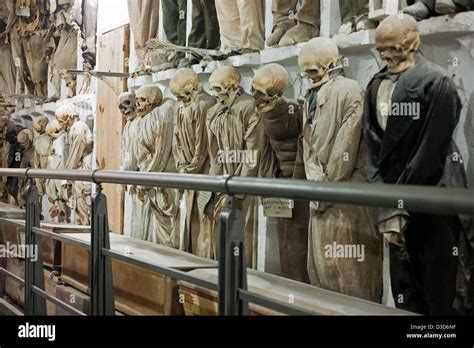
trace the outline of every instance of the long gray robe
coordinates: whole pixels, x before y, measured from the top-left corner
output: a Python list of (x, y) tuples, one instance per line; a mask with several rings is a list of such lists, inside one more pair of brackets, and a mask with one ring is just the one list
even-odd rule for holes
[[(206, 122), (208, 134), (209, 152), (211, 159), (210, 175), (231, 175), (247, 177), (256, 177), (258, 173), (258, 164), (263, 144), (263, 128), (260, 124), (260, 119), (255, 110), (254, 99), (245, 93), (235, 99), (233, 106), (228, 108), (219, 103), (209, 109)], [(256, 252), (257, 248), (257, 200), (255, 196), (235, 195), (236, 206), (240, 206), (245, 220), (244, 231), (246, 254), (246, 263), (248, 267), (256, 268), (257, 258)], [(221, 194), (216, 199), (215, 219), (218, 220), (224, 205), (225, 195)], [(239, 161), (237, 157), (239, 151), (245, 151), (247, 158)], [(236, 155), (232, 159), (230, 150)]]
[[(381, 270), (382, 262), (382, 240), (376, 231), (372, 210), (366, 207), (320, 202), (310, 202), (310, 211), (308, 265), (308, 271), (311, 283), (326, 289), (369, 300), (380, 301), (382, 280)], [(307, 180), (326, 182), (367, 182), (365, 171), (366, 147), (365, 142), (361, 140), (363, 113), (363, 91), (358, 82), (339, 76), (332, 79), (320, 88), (315, 114), (311, 124), (308, 121), (308, 101), (305, 106), (303, 138), (303, 156)], [(363, 253), (359, 255), (345, 253), (339, 254), (340, 247), (356, 251), (358, 246)]]
[[(172, 153), (173, 129), (173, 113), (174, 101), (170, 100), (164, 100), (161, 105), (140, 119), (138, 140), (137, 161), (140, 172), (176, 172), (175, 162)], [(143, 236), (143, 239), (170, 247), (179, 248), (179, 197), (178, 190), (174, 189), (158, 188), (154, 187), (152, 188), (147, 188), (145, 196), (145, 208), (150, 207), (155, 219), (155, 232), (151, 235)]]
[[(209, 174), (208, 138), (206, 127), (206, 118), (208, 109), (215, 104), (215, 100), (205, 92), (200, 92), (195, 101), (186, 107), (182, 102), (177, 102), (175, 106), (174, 123), (173, 152), (177, 167), (178, 172), (192, 174)], [(197, 192), (192, 190), (187, 190), (183, 193), (186, 204), (186, 215), (184, 249), (198, 256), (208, 258), (215, 258), (216, 243), (214, 231), (213, 210), (213, 206), (210, 201), (210, 193)], [(209, 202), (204, 210), (200, 211), (198, 205), (198, 195), (209, 196)]]

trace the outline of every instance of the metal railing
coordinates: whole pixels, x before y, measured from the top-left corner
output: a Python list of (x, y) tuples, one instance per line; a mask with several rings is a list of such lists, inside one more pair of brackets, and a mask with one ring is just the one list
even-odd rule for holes
[[(248, 313), (248, 304), (253, 303), (285, 314), (296, 315), (311, 315), (315, 313), (302, 308), (275, 300), (247, 290), (247, 276), (246, 272), (242, 213), (233, 204), (233, 195), (242, 194), (257, 196), (287, 198), (295, 200), (308, 200), (391, 208), (400, 208), (400, 201), (408, 211), (446, 215), (465, 215), (474, 216), (474, 194), (473, 190), (393, 185), (376, 185), (364, 183), (323, 183), (300, 180), (290, 180), (226, 176), (222, 177), (166, 173), (146, 173), (99, 170), (91, 171), (62, 170), (58, 171), (31, 169), (0, 169), (0, 176), (25, 178), (31, 181), (27, 196), (25, 241), (27, 245), (41, 245), (41, 238), (45, 237), (89, 250), (91, 258), (90, 263), (91, 315), (115, 315), (111, 260), (115, 259), (214, 291), (218, 291), (219, 315), (243, 315)], [(132, 185), (217, 192), (227, 194), (227, 206), (221, 214), (219, 236), (218, 284), (195, 277), (181, 270), (158, 266), (141, 259), (111, 250), (110, 246), (107, 213), (107, 200), (101, 189), (103, 183)], [(38, 192), (33, 179), (48, 179), (92, 182), (98, 186), (92, 200), (91, 223), (91, 245), (70, 237), (40, 229), (40, 206)], [(46, 315), (46, 299), (75, 315), (85, 315), (68, 304), (49, 295), (45, 291), (42, 253), (39, 251), (36, 263), (26, 256), (25, 271), (25, 281), (1, 267), (1, 273), (24, 286), (25, 298), (24, 315)]]

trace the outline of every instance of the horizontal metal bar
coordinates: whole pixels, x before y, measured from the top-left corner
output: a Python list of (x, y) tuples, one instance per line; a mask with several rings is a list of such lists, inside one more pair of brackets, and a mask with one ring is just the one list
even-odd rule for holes
[(87, 73), (93, 76), (102, 77), (102, 76), (107, 77), (129, 78), (131, 75), (130, 73), (118, 72), (97, 71), (78, 70), (74, 69), (68, 69), (67, 72), (73, 74), (79, 74), (77, 75), (87, 74)]
[[(185, 272), (177, 269), (173, 269), (150, 264), (148, 261), (142, 260), (128, 255), (124, 255), (118, 252), (111, 250), (106, 249), (102, 249), (102, 253), (106, 256), (126, 263), (140, 267), (154, 272), (168, 276), (175, 279), (189, 282), (195, 285), (200, 286), (209, 290), (218, 291), (218, 285), (214, 283), (198, 278), (191, 276)], [(212, 267), (206, 267), (209, 268), (214, 268)]]
[(81, 248), (90, 251), (91, 249), (90, 244), (86, 242), (68, 236), (64, 234), (60, 234), (49, 231), (35, 227), (33, 227), (32, 232), (45, 237), (50, 238), (63, 243)]
[(318, 314), (307, 310), (278, 301), (267, 298), (258, 294), (253, 293), (243, 289), (238, 289), (238, 295), (241, 300), (245, 301), (285, 314), (293, 316), (314, 316)]
[(12, 280), (13, 280), (22, 286), (24, 286), (25, 281), (21, 278), (14, 274), (2, 267), (0, 267), (0, 273), (2, 273), (6, 276), (12, 278)]
[[(31, 169), (27, 172), (30, 178), (48, 178), (62, 180), (94, 181), (98, 183), (126, 184), (196, 190), (228, 193), (232, 195), (243, 194), (258, 196), (320, 201), (336, 203), (382, 207), (397, 209), (402, 205), (404, 210), (426, 213), (434, 213), (444, 215), (454, 215), (459, 214), (474, 215), (474, 189), (453, 189), (421, 186), (389, 185), (362, 183), (319, 182), (298, 180), (240, 177), (216, 177), (204, 175), (196, 175), (169, 173), (152, 173), (107, 171), (103, 170), (95, 171), (85, 171), (69, 170), (59, 171)], [(26, 177), (26, 169), (0, 169), (0, 176), (9, 176)]]
[(32, 287), (32, 291), (39, 295), (43, 297), (54, 304), (61, 307), (66, 310), (70, 313), (80, 316), (87, 316), (86, 314), (80, 311), (66, 303), (48, 294), (43, 290), (33, 285)]

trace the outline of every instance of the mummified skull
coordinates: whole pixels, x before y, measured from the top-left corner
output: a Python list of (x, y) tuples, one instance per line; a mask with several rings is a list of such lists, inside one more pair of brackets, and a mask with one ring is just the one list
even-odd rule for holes
[(77, 119), (78, 117), (78, 113), (76, 107), (72, 104), (66, 104), (61, 106), (57, 109), (57, 110), (55, 114), (56, 118), (63, 130), (68, 131), (72, 126)]
[(61, 126), (57, 120), (53, 120), (46, 126), (46, 130), (45, 131), (47, 135), (53, 139), (55, 139), (59, 137), (62, 133), (63, 131)]
[(406, 14), (401, 15), (393, 15), (388, 17), (383, 20), (376, 31), (376, 47), (380, 54), (381, 58), (387, 62), (389, 72), (393, 74), (401, 73), (416, 63), (416, 52), (420, 49), (421, 43), (418, 28), (418, 24), (414, 18)]
[(301, 71), (304, 71), (313, 83), (309, 88), (315, 88), (321, 86), (329, 80), (329, 72), (341, 64), (341, 59), (337, 45), (330, 39), (317, 37), (311, 40), (302, 48), (298, 61), (299, 66)]
[(34, 122), (33, 123), (33, 128), (37, 133), (41, 135), (45, 133), (46, 128), (49, 122), (49, 119), (45, 116), (41, 116), (37, 118), (36, 118)]
[(252, 93), (256, 101), (256, 108), (258, 112), (267, 112), (271, 111), (282, 97), (285, 89), (287, 88), (289, 80), (288, 74), (285, 68), (278, 64), (269, 64), (256, 71), (252, 83)]
[(29, 149), (32, 147), (33, 141), (33, 135), (32, 131), (28, 129), (24, 129), (19, 133), (18, 134), (17, 138), (18, 144), (21, 148), (25, 149)]
[(198, 90), (199, 84), (197, 76), (195, 72), (191, 69), (187, 68), (182, 69), (178, 70), (171, 80), (170, 85), (171, 92), (177, 97), (178, 101), (182, 102), (187, 106), (195, 100), (196, 93)]
[(142, 117), (146, 115), (161, 104), (163, 97), (160, 88), (154, 85), (146, 85), (139, 88), (136, 92), (136, 96), (137, 116)]
[(213, 94), (216, 99), (221, 103), (229, 107), (232, 105), (240, 88), (241, 76), (239, 72), (236, 68), (229, 66), (224, 66), (215, 70), (210, 77), (209, 82)]
[(126, 117), (127, 121), (132, 121), (136, 116), (136, 99), (134, 94), (130, 92), (123, 92), (118, 98), (118, 105), (119, 109), (124, 116)]

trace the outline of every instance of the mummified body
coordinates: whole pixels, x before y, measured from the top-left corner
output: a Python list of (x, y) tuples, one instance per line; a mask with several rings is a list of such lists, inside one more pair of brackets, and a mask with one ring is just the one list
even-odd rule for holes
[[(46, 134), (51, 138), (52, 142), (48, 152), (48, 158), (47, 169), (57, 170), (60, 169), (64, 169), (65, 157), (66, 156), (65, 151), (66, 134), (62, 129), (58, 121), (53, 119), (46, 127)], [(46, 193), (49, 201), (52, 205), (50, 212), (51, 219), (57, 219), (57, 222), (61, 223), (70, 222), (70, 209), (67, 205), (67, 200), (62, 193), (64, 189), (61, 180), (48, 179), (46, 182)]]
[[(123, 130), (121, 148), (121, 170), (126, 171), (138, 171), (138, 165), (136, 156), (137, 152), (139, 128), (138, 127), (140, 120), (137, 116), (135, 95), (130, 92), (125, 92), (120, 95), (118, 99), (118, 105), (122, 114), (126, 119), (126, 123)], [(144, 224), (143, 218), (145, 206), (143, 201), (138, 198), (135, 187), (131, 187), (127, 190), (128, 186), (123, 186), (122, 189), (128, 192), (131, 196), (132, 209), (131, 214), (131, 238), (142, 239), (148, 232), (147, 228), (149, 228), (148, 224)], [(147, 216), (150, 216), (149, 211)]]
[[(33, 158), (34, 154), (33, 141), (33, 135), (32, 131), (28, 129), (24, 129), (19, 133), (17, 138), (19, 147), (23, 150), (23, 154), (20, 165), (20, 168), (29, 168), (33, 167)], [(27, 191), (29, 184), (28, 179), (24, 178), (20, 178), (18, 181), (18, 186), (17, 203), (20, 208), (26, 208)]]
[[(264, 150), (260, 162), (260, 175), (266, 177), (305, 179), (304, 167), (301, 162), (297, 162), (297, 157), (303, 122), (303, 108), (301, 102), (284, 98), (283, 94), (288, 85), (288, 74), (284, 68), (277, 64), (270, 64), (257, 71), (253, 79), (252, 88), (256, 101), (257, 111), (262, 120), (265, 136)], [(308, 229), (308, 201), (297, 201), (291, 209), (290, 203), (288, 208), (292, 210), (292, 218), (277, 218), (278, 239), (280, 251), (280, 262), (282, 275), (289, 278), (304, 282), (309, 282), (307, 269)]]
[[(7, 130), (8, 126), (8, 118), (4, 116), (0, 118), (0, 164), (1, 168), (7, 168), (8, 166), (9, 144), (6, 139)], [(8, 194), (6, 185), (7, 181), (7, 178), (2, 176), (0, 179), (0, 202), (8, 202)]]
[[(24, 153), (24, 148), (19, 144), (18, 140), (18, 136), (20, 132), (25, 129), (22, 126), (16, 125), (9, 121), (6, 134), (6, 140), (8, 143), (8, 168), (20, 168), (22, 160)], [(15, 177), (7, 177), (6, 185), (8, 193), (11, 199), (12, 204), (18, 204), (17, 200), (19, 191), (19, 179)]]
[[(234, 67), (220, 67), (211, 76), (209, 82), (214, 95), (218, 101), (216, 105), (209, 109), (206, 122), (208, 134), (209, 152), (211, 159), (210, 175), (231, 175), (247, 177), (258, 176), (258, 164), (261, 153), (263, 138), (263, 129), (260, 125), (260, 119), (256, 112), (253, 98), (244, 92), (240, 85), (241, 77), (239, 72)], [(255, 196), (235, 195), (234, 204), (241, 208), (245, 220), (244, 225), (244, 233), (246, 253), (246, 262), (248, 267), (256, 267), (257, 233), (257, 200)], [(220, 214), (225, 205), (226, 197), (223, 193), (216, 198), (215, 218), (217, 222)]]
[[(209, 174), (208, 138), (206, 127), (206, 116), (209, 108), (215, 104), (215, 100), (201, 89), (196, 75), (192, 69), (180, 69), (171, 80), (170, 86), (171, 90), (176, 96), (178, 100), (175, 106), (173, 148), (173, 153), (179, 173), (198, 174)], [(184, 199), (186, 203), (186, 215), (184, 249), (199, 256), (209, 258), (216, 258), (216, 239), (214, 234), (213, 205), (211, 201), (212, 194), (207, 192), (198, 192), (187, 189), (184, 193)], [(198, 200), (206, 203), (198, 204)]]
[[(453, 82), (447, 72), (428, 61), (419, 53), (420, 37), (416, 21), (408, 15), (400, 16), (387, 17), (376, 30), (376, 46), (387, 65), (369, 84), (366, 94), (365, 107), (365, 133), (368, 145), (368, 177), (371, 182), (393, 184), (466, 188), (467, 182), (462, 159), (452, 137), (460, 116), (462, 105)], [(469, 292), (469, 272), (473, 271), (473, 231), (468, 229), (469, 221), (462, 221), (458, 216), (440, 216), (417, 213), (403, 209), (403, 201), (392, 209), (377, 209), (377, 227), (390, 243), (390, 262), (392, 290), (397, 307), (429, 315), (451, 315), (467, 309), (474, 293), (473, 281)], [(411, 105), (407, 110), (401, 111), (400, 105)]]
[(45, 97), (47, 96), (47, 79), (48, 67), (46, 59), (47, 36), (48, 32), (48, 11), (46, 1), (38, 1), (18, 0), (8, 2), (10, 11), (9, 25), (11, 26), (10, 35), (10, 39), (12, 46), (12, 51), (14, 59), (18, 59), (19, 65), (20, 76), (32, 94)]
[[(137, 152), (137, 164), (141, 172), (177, 172), (172, 152), (173, 130), (173, 114), (174, 100), (163, 100), (160, 89), (153, 85), (142, 86), (136, 93), (137, 114), (140, 119), (138, 126), (139, 128)], [(150, 188), (137, 187), (139, 197), (143, 200), (145, 205), (144, 214), (150, 214), (146, 211), (151, 209), (155, 219), (155, 227), (147, 230), (149, 234), (145, 235), (142, 239), (175, 248), (179, 248), (179, 193), (176, 189)], [(151, 222), (152, 218), (144, 216), (144, 223)]]
[[(303, 49), (299, 58), (300, 67), (312, 81), (306, 99), (304, 117), (303, 142), (303, 157), (307, 180), (326, 182), (366, 182), (365, 166), (366, 146), (361, 137), (362, 132), (363, 90), (357, 82), (344, 77), (337, 46), (329, 39), (317, 38), (310, 41)], [(380, 301), (381, 291), (382, 241), (376, 233), (371, 209), (364, 207), (322, 202), (310, 202), (308, 273), (312, 284), (349, 295), (374, 301)], [(351, 256), (340, 252), (341, 248), (348, 249), (351, 245)]]
[[(59, 108), (56, 113), (57, 119), (62, 128), (66, 133), (66, 155), (64, 165), (65, 169), (72, 169), (85, 170), (92, 169), (92, 150), (93, 146), (92, 133), (87, 124), (79, 120), (77, 111), (74, 105), (70, 104)], [(88, 182), (81, 182), (77, 181), (71, 184), (67, 183), (66, 192), (62, 191), (64, 196), (65, 192), (68, 196), (72, 194), (72, 205), (74, 209), (74, 215), (75, 223), (82, 225), (90, 225), (91, 188), (92, 184)]]
[[(34, 149), (34, 168), (42, 169), (46, 169), (48, 164), (48, 160), (49, 152), (52, 142), (52, 138), (46, 133), (46, 128), (49, 122), (48, 117), (42, 116), (34, 120), (33, 127), (36, 132), (34, 139), (33, 145)], [(39, 195), (42, 196), (47, 192), (45, 187), (46, 183), (46, 179), (36, 179), (36, 183), (38, 190)]]

